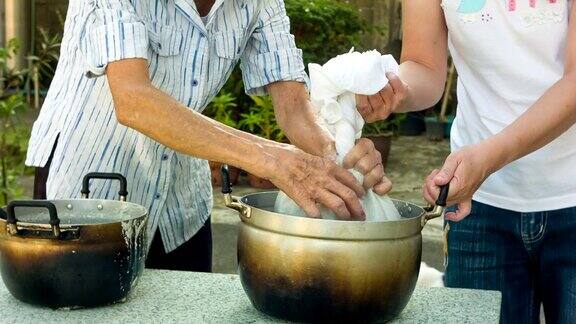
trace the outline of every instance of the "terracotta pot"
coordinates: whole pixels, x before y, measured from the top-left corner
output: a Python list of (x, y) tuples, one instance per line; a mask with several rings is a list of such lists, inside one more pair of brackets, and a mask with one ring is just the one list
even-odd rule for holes
[(249, 173), (248, 176), (248, 180), (251, 187), (261, 189), (275, 189), (276, 187), (273, 183), (266, 179), (261, 178)]
[(386, 168), (390, 152), (393, 134), (392, 132), (385, 133), (376, 135), (367, 135), (366, 138), (372, 140), (376, 148), (381, 154), (383, 167)]
[[(222, 164), (222, 163), (217, 162), (209, 161), (209, 165), (210, 165), (212, 185), (218, 187), (222, 186), (220, 171)], [(237, 184), (240, 172), (240, 169), (237, 168), (232, 166), (229, 166), (230, 174), (230, 180), (232, 185), (236, 185)]]

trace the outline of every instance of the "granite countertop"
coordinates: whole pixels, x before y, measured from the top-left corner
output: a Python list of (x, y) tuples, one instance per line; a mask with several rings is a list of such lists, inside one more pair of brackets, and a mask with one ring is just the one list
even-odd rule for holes
[[(86, 322), (127, 323), (131, 322), (146, 323), (203, 323), (207, 322), (234, 323), (256, 322), (265, 323), (278, 321), (255, 310), (244, 293), (238, 275), (232, 275), (150, 270), (146, 270), (139, 284), (125, 303), (91, 309), (69, 310), (54, 310), (31, 306), (18, 301), (11, 296), (3, 284), (0, 284), (0, 322), (5, 323), (72, 323)], [(498, 323), (501, 296), (499, 292), (441, 288), (416, 288), (411, 300), (396, 322), (402, 323)]]

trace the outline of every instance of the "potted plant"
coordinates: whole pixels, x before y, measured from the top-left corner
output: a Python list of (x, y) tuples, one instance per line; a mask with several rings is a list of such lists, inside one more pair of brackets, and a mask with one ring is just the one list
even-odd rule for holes
[[(237, 108), (236, 99), (232, 94), (224, 92), (215, 97), (205, 111), (205, 114), (215, 120), (228, 126), (236, 128), (238, 125), (233, 116), (234, 108)], [(221, 163), (213, 161), (209, 161), (211, 172), (211, 178), (213, 186), (220, 186), (222, 185), (220, 173)], [(237, 184), (238, 178), (241, 170), (233, 166), (229, 166), (230, 176), (230, 180), (233, 185)]]
[[(279, 142), (287, 142), (287, 138), (278, 125), (276, 121), (273, 105), (270, 97), (261, 97), (251, 96), (253, 104), (249, 109), (247, 113), (242, 113), (238, 125), (240, 129), (262, 137), (268, 139)], [(276, 187), (268, 180), (260, 178), (250, 173), (248, 175), (248, 181), (252, 187), (264, 189), (271, 189)]]
[(398, 132), (399, 127), (402, 121), (406, 118), (406, 114), (396, 114), (385, 120), (367, 124), (363, 127), (363, 136), (373, 141), (375, 148), (381, 153), (383, 167), (386, 168), (390, 152), (392, 139), (393, 135)]

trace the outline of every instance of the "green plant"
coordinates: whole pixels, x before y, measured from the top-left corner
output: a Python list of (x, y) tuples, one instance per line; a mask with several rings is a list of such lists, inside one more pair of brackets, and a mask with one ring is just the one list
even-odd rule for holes
[(0, 47), (0, 205), (6, 204), (9, 199), (19, 197), (23, 192), (19, 184), (19, 180), (25, 170), (24, 162), (27, 146), (29, 130), (21, 120), (21, 116), (27, 110), (27, 104), (21, 89), (26, 72), (21, 70), (13, 70), (9, 69), (7, 63), (10, 58), (17, 53), (19, 47), (17, 40), (10, 40), (5, 47)]
[(16, 94), (0, 100), (0, 199), (0, 205), (6, 204), (9, 199), (20, 196), (23, 192), (18, 183), (19, 179), (24, 172), (24, 159), (26, 152), (28, 140), (28, 128), (23, 126), (18, 116), (26, 110), (27, 105), (24, 96), (20, 94)]
[(363, 33), (373, 31), (366, 28), (367, 24), (362, 20), (356, 7), (344, 1), (324, 0), (286, 0), (285, 4), (287, 13), (291, 20), (291, 30), (295, 37), (297, 46), (302, 49), (305, 63), (315, 62), (322, 64), (336, 55), (347, 52), (353, 46), (360, 49), (360, 38)]
[[(324, 0), (285, 0), (286, 10), (291, 22), (291, 30), (295, 37), (297, 47), (303, 50), (304, 65), (313, 62), (322, 64), (338, 54), (346, 53), (353, 46), (361, 51), (360, 40), (362, 35), (368, 32), (373, 32), (373, 29), (367, 28), (360, 16), (356, 7), (344, 1)], [(247, 115), (254, 102), (245, 92), (240, 69), (237, 67), (233, 72), (220, 94), (230, 93), (235, 97), (239, 112)]]
[(391, 132), (391, 133), (396, 134), (398, 131), (400, 123), (406, 118), (406, 114), (394, 114), (385, 120), (372, 123), (365, 125), (363, 129), (363, 135), (367, 136), (371, 136), (383, 134)]
[(241, 114), (241, 118), (238, 124), (239, 128), (243, 130), (260, 136), (272, 140), (280, 142), (286, 141), (286, 137), (276, 122), (273, 105), (270, 97), (258, 97), (252, 96), (253, 105), (250, 106), (248, 113)]
[(215, 97), (206, 109), (205, 112), (206, 115), (222, 123), (231, 127), (236, 127), (238, 126), (236, 121), (233, 117), (233, 109), (237, 107), (237, 104), (235, 103), (236, 99), (232, 94), (228, 93), (222, 93)]
[(0, 47), (0, 96), (3, 96), (8, 93), (13, 93), (18, 91), (22, 88), (23, 84), (28, 72), (29, 71), (25, 69), (19, 70), (10, 69), (8, 66), (8, 61), (11, 57), (17, 53), (20, 47), (20, 42), (16, 39), (11, 39), (7, 42), (5, 47)]
[(37, 73), (42, 86), (47, 87), (51, 81), (54, 75), (57, 62), (58, 62), (60, 49), (62, 38), (62, 34), (58, 33), (52, 35), (46, 30), (40, 27), (38, 30), (39, 39), (38, 37), (35, 53), (34, 55), (29, 55), (28, 58), (32, 65), (33, 69)]
[(28, 78), (26, 84), (27, 91), (30, 89), (30, 84), (31, 82), (34, 90), (34, 106), (37, 110), (40, 105), (40, 94), (41, 88), (47, 88), (54, 77), (56, 67), (59, 57), (60, 49), (62, 38), (62, 34), (58, 33), (52, 35), (45, 29), (39, 28), (38, 31), (40, 36), (37, 40), (37, 44), (35, 47), (35, 54), (27, 56), (30, 66)]

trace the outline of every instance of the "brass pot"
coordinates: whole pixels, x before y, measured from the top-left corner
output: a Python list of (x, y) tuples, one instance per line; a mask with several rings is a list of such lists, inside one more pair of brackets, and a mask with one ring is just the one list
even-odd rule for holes
[(3, 281), (12, 295), (23, 302), (55, 308), (68, 307), (75, 308), (102, 305), (122, 301), (136, 284), (144, 268), (147, 238), (146, 233), (147, 212), (145, 208), (139, 205), (126, 202), (126, 180), (119, 174), (92, 173), (84, 177), (83, 196), (88, 198), (88, 183), (91, 178), (121, 180), (120, 201), (87, 199), (14, 201), (9, 204), (6, 213), (0, 209), (0, 270)]
[[(445, 186), (435, 207), (425, 208), (407, 202), (394, 200), (402, 219), (398, 221), (372, 222), (325, 220), (284, 215), (273, 212), (277, 192), (267, 192), (250, 194), (240, 198), (231, 196), (231, 187), (224, 185), (223, 190), (227, 207), (237, 210), (242, 220), (238, 237), (238, 255), (239, 273), (243, 287), (255, 308), (270, 315), (294, 321), (362, 321), (389, 320), (399, 315), (409, 301), (418, 277), (422, 251), (422, 241), (421, 230), (428, 220), (442, 215), (448, 190)], [(223, 184), (230, 184), (226, 179), (227, 170), (223, 167)]]

